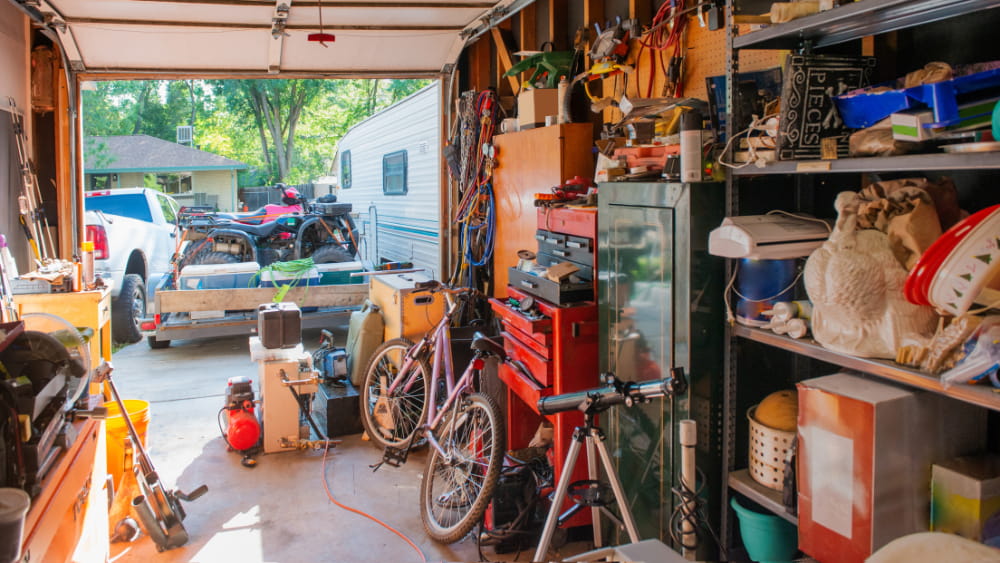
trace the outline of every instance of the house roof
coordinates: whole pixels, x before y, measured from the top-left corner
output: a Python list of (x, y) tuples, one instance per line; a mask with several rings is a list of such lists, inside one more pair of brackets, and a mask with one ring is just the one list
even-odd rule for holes
[(129, 136), (91, 136), (86, 138), (84, 146), (85, 164), (85, 173), (165, 172), (244, 169), (248, 168), (247, 164), (204, 151), (146, 135), (133, 135)]

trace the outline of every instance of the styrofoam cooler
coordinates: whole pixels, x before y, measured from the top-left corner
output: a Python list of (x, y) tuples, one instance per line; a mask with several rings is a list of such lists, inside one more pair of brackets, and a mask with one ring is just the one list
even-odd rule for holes
[(318, 269), (313, 267), (304, 272), (289, 273), (266, 269), (260, 271), (260, 283), (261, 287), (276, 287), (284, 285), (307, 286), (314, 286), (320, 284), (320, 274)]
[(318, 271), (320, 275), (320, 284), (324, 285), (358, 283), (362, 283), (363, 278), (352, 278), (350, 274), (364, 271), (363, 264), (359, 261), (349, 261), (351, 262), (326, 263), (316, 264), (315, 267)]
[(261, 266), (256, 262), (244, 262), (229, 264), (210, 264), (188, 265), (183, 268), (178, 279), (178, 287), (183, 290), (206, 289), (229, 289), (250, 287)]

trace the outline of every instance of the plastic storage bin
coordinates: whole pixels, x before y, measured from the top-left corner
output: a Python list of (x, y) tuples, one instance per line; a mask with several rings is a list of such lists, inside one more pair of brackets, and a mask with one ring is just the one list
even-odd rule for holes
[(315, 264), (315, 267), (319, 273), (320, 277), (319, 284), (325, 285), (359, 283), (363, 283), (364, 279), (360, 277), (351, 277), (351, 273), (364, 272), (364, 267), (360, 261), (350, 261), (352, 262), (328, 263)]
[(178, 281), (178, 288), (184, 290), (207, 289), (229, 289), (255, 287), (255, 277), (260, 269), (258, 262), (244, 262), (240, 263), (211, 265), (207, 264), (185, 266), (181, 271)]

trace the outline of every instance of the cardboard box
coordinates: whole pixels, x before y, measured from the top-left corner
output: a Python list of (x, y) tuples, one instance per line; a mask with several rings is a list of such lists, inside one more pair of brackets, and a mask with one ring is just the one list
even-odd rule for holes
[(546, 116), (553, 116), (558, 115), (558, 98), (557, 89), (532, 89), (521, 92), (518, 96), (517, 117), (519, 129), (531, 128), (538, 124), (544, 124)]
[(977, 541), (983, 541), (983, 526), (988, 518), (1000, 512), (1000, 456), (991, 455), (963, 458), (957, 458), (934, 465), (932, 470), (931, 505), (931, 530), (952, 533)]
[(850, 374), (836, 374), (798, 382), (798, 435), (799, 549), (823, 563), (862, 562), (873, 552), (895, 538), (929, 529), (931, 464), (977, 451), (985, 445), (986, 410), (938, 394), (901, 387), (891, 383)]
[(892, 114), (890, 118), (893, 138), (897, 140), (918, 142), (935, 138), (946, 133), (990, 127), (993, 110), (999, 98), (991, 98), (958, 106), (958, 119), (945, 125), (935, 123), (933, 110), (929, 109), (919, 110), (909, 110)]

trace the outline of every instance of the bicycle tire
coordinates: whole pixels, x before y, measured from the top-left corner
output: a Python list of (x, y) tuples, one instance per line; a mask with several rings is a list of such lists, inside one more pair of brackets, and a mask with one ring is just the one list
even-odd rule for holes
[(388, 412), (392, 419), (393, 429), (388, 428), (378, 420), (375, 412), (380, 396), (380, 377), (386, 375), (385, 385), (389, 385), (400, 375), (397, 371), (404, 355), (414, 344), (406, 338), (396, 338), (387, 341), (378, 347), (372, 355), (366, 368), (360, 391), (360, 413), (363, 426), (373, 445), (381, 449), (391, 446), (397, 448), (406, 445), (426, 417), (428, 400), (428, 388), (426, 384), (431, 372), (425, 361), (421, 359), (415, 362), (411, 368), (420, 370), (413, 388), (406, 397), (388, 398), (389, 404)]
[[(504, 454), (505, 430), (497, 405), (487, 396), (476, 392), (455, 403), (455, 411), (448, 414), (460, 423), (441, 439), (442, 447), (459, 456), (459, 463), (447, 464), (437, 450), (433, 448), (423, 475), (420, 493), (421, 517), (426, 533), (436, 541), (451, 544), (465, 537), (481, 519), (491, 499), (498, 481)], [(477, 490), (477, 476), (482, 478)]]

